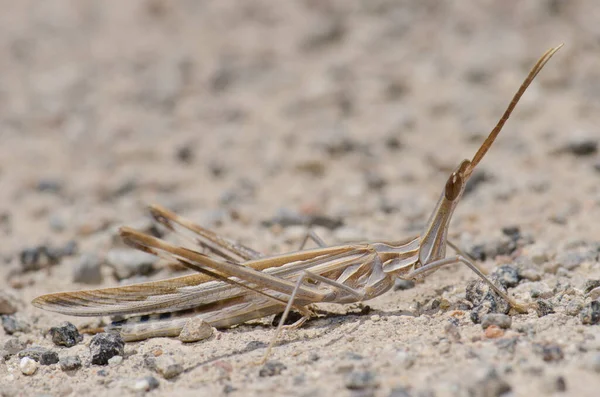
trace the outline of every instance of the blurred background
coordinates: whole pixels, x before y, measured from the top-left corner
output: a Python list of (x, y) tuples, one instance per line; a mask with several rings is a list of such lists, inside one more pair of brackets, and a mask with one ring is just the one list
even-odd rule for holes
[(25, 0), (3, 2), (0, 24), (0, 209), (1, 254), (14, 265), (20, 251), (32, 245), (77, 243), (79, 250), (101, 252), (115, 243), (114, 232), (119, 225), (143, 223), (146, 204), (157, 202), (264, 251), (275, 252), (294, 247), (308, 221), (329, 241), (402, 238), (421, 230), (451, 170), (464, 158), (470, 158), (494, 125), (532, 65), (551, 46), (566, 44), (534, 82), (479, 170), (476, 180), (459, 209), (451, 231), (464, 243), (515, 224), (548, 243), (598, 235), (600, 163), (597, 152), (600, 118), (600, 9), (595, 1), (501, 1), (460, 2), (371, 0), (365, 1), (191, 1), (140, 0), (124, 1)]

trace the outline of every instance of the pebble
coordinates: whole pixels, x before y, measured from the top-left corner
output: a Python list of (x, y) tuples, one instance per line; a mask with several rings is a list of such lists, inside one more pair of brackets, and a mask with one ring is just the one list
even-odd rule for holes
[(83, 253), (73, 268), (73, 281), (77, 283), (89, 284), (93, 285), (102, 283), (103, 279), (101, 269), (102, 261), (99, 256), (91, 253)]
[(112, 357), (108, 360), (108, 365), (114, 367), (120, 365), (123, 361), (123, 356), (117, 355)]
[(406, 280), (398, 278), (397, 278), (394, 283), (394, 288), (393, 286), (394, 291), (405, 290), (411, 289), (415, 287), (415, 282), (411, 280)]
[(59, 360), (59, 365), (62, 371), (71, 371), (79, 369), (82, 365), (80, 358), (77, 356), (64, 356), (66, 357), (61, 357)]
[(534, 282), (539, 281), (541, 280), (542, 276), (542, 274), (536, 269), (530, 268), (526, 268), (519, 271), (520, 277), (523, 279)]
[(16, 337), (12, 337), (7, 340), (4, 344), (3, 349), (8, 352), (9, 355), (17, 354), (17, 353), (25, 348), (26, 344), (22, 341)]
[(34, 374), (37, 370), (39, 365), (36, 361), (28, 357), (22, 357), (19, 363), (19, 368), (21, 372), (25, 375), (29, 376)]
[(599, 287), (600, 287), (600, 280), (590, 279), (588, 280), (586, 280), (586, 281), (583, 287), (582, 287), (584, 294), (588, 294), (593, 290)]
[(575, 297), (570, 301), (569, 301), (565, 307), (565, 313), (570, 316), (577, 316), (580, 312), (583, 307), (583, 300), (580, 298)]
[(455, 324), (451, 322), (449, 323), (448, 323), (444, 326), (444, 330), (445, 334), (449, 341), (454, 342), (452, 343), (457, 343), (461, 341), (461, 336), (459, 328), (456, 324)]
[(155, 358), (154, 364), (156, 371), (165, 379), (171, 379), (176, 377), (181, 374), (184, 370), (183, 363), (180, 359), (172, 355), (162, 355)]
[(483, 330), (490, 326), (494, 325), (502, 329), (509, 329), (512, 324), (512, 318), (506, 314), (496, 313), (490, 313), (482, 316), (481, 323)]
[(30, 331), (30, 325), (25, 321), (19, 317), (15, 315), (2, 315), (0, 318), (5, 332), (9, 335), (19, 332), (26, 333)]
[(196, 317), (194, 317), (187, 320), (179, 335), (178, 339), (184, 343), (188, 343), (195, 342), (206, 339), (210, 337), (214, 334), (214, 330), (208, 323), (201, 319)]
[(555, 313), (553, 306), (549, 301), (545, 300), (538, 300), (536, 303), (535, 309), (538, 316), (539, 317), (543, 317), (549, 314), (554, 313)]
[(579, 313), (580, 319), (583, 324), (588, 325), (592, 325), (596, 324), (600, 322), (600, 301), (594, 300), (589, 303), (582, 308)]
[(562, 360), (564, 358), (564, 354), (561, 347), (558, 345), (549, 343), (547, 344), (534, 344), (533, 349), (536, 354), (540, 355), (545, 362), (553, 362)]
[(517, 267), (510, 265), (504, 265), (495, 269), (492, 274), (496, 276), (497, 280), (506, 288), (512, 288), (518, 285), (519, 281), (522, 279), (518, 271)]
[(379, 382), (375, 374), (371, 371), (354, 371), (349, 373), (346, 377), (345, 383), (345, 387), (350, 390), (356, 390), (373, 389), (379, 387)]
[(124, 342), (121, 336), (117, 334), (107, 333), (101, 333), (94, 336), (91, 341), (89, 346), (91, 355), (91, 363), (95, 365), (107, 365), (109, 359), (117, 355), (124, 356)]
[[(466, 299), (471, 302), (474, 306), (470, 314), (471, 320), (475, 323), (480, 323), (483, 316), (489, 313), (508, 313), (510, 306), (490, 288), (488, 284), (480, 280), (473, 280), (467, 285), (466, 292)], [(491, 281), (496, 282), (493, 276)]]
[(534, 243), (526, 248), (524, 254), (527, 257), (536, 265), (541, 265), (545, 263), (549, 260), (548, 252), (550, 251), (548, 246), (542, 243)]
[(15, 304), (15, 298), (11, 296), (6, 292), (4, 291), (0, 291), (0, 315), (6, 315), (13, 314), (17, 312), (17, 308)]
[(573, 270), (581, 264), (588, 259), (588, 255), (583, 254), (579, 252), (570, 251), (568, 252), (560, 252), (555, 258), (555, 265), (558, 267), (563, 267), (569, 270)]
[(155, 389), (159, 387), (160, 385), (159, 381), (155, 378), (152, 376), (147, 376), (136, 380), (133, 386), (133, 390), (136, 391), (150, 391)]
[(59, 326), (50, 328), (49, 333), (51, 335), (53, 343), (58, 346), (62, 346), (71, 347), (82, 341), (83, 337), (72, 323), (68, 322), (62, 322)]
[(48, 267), (56, 265), (60, 262), (62, 255), (62, 250), (49, 247), (45, 245), (41, 245), (39, 246), (26, 248), (21, 251), (19, 255), (21, 265), (23, 272), (36, 271), (42, 268)]
[(499, 327), (496, 325), (491, 325), (486, 328), (485, 327), (484, 336), (489, 339), (494, 339), (501, 338), (505, 334), (504, 330)]
[(57, 352), (51, 350), (40, 346), (32, 346), (18, 352), (18, 357), (21, 358), (28, 357), (38, 362), (42, 365), (47, 365), (54, 364), (60, 361)]
[(494, 369), (489, 369), (484, 376), (475, 382), (473, 386), (469, 388), (469, 397), (498, 397), (510, 393), (512, 389), (509, 383), (500, 377)]
[(119, 280), (127, 279), (133, 276), (140, 275), (146, 276), (154, 272), (154, 266), (158, 259), (156, 256), (141, 251), (129, 249), (112, 249), (107, 253), (106, 260), (107, 264), (113, 267), (115, 277)]
[(262, 377), (269, 377), (277, 375), (280, 375), (287, 367), (282, 363), (278, 361), (268, 361), (263, 365), (259, 371), (259, 376)]
[(577, 136), (577, 135), (570, 138), (566, 145), (559, 149), (559, 152), (565, 152), (570, 153), (576, 156), (586, 156), (595, 154), (598, 150), (598, 141), (589, 137), (581, 136)]

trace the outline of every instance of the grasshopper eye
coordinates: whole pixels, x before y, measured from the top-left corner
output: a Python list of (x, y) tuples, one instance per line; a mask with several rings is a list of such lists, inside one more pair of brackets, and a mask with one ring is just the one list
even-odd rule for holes
[(447, 182), (445, 186), (445, 198), (450, 201), (456, 200), (460, 195), (463, 189), (464, 185), (464, 179), (459, 172), (454, 172), (450, 177)]

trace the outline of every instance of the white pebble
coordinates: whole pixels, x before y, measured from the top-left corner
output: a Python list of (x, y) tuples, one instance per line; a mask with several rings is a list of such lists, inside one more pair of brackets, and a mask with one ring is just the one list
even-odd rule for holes
[(181, 331), (179, 336), (179, 340), (186, 343), (195, 342), (206, 339), (212, 336), (214, 331), (212, 327), (208, 323), (203, 320), (199, 318), (190, 318), (185, 324)]
[(120, 365), (123, 361), (123, 357), (119, 355), (118, 355), (111, 357), (108, 361), (108, 365), (112, 367)]
[(24, 357), (20, 360), (19, 367), (21, 371), (24, 375), (33, 375), (36, 371), (38, 367), (38, 363), (34, 360), (28, 357)]

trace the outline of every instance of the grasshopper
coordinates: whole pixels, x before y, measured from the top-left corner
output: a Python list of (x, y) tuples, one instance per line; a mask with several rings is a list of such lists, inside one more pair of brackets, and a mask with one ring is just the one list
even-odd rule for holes
[[(178, 336), (186, 322), (192, 317), (198, 317), (217, 328), (227, 328), (250, 320), (284, 312), (265, 355), (266, 360), (291, 309), (298, 311), (303, 317), (291, 326), (299, 326), (314, 314), (310, 305), (325, 302), (343, 304), (367, 301), (391, 289), (396, 278), (421, 279), (441, 267), (458, 263), (465, 264), (518, 312), (526, 312), (528, 307), (517, 302), (490, 280), (470, 258), (447, 240), (448, 227), (454, 211), (474, 170), (491, 146), (529, 85), (551, 57), (560, 49), (561, 45), (547, 51), (533, 67), (496, 125), (471, 160), (463, 160), (447, 180), (438, 201), (421, 235), (399, 242), (377, 242), (327, 246), (313, 233), (308, 234), (320, 247), (312, 249), (303, 249), (305, 239), (300, 250), (280, 255), (267, 256), (201, 227), (159, 206), (150, 206), (150, 212), (157, 222), (191, 240), (191, 248), (176, 245), (127, 227), (120, 228), (120, 236), (131, 246), (183, 265), (197, 273), (175, 278), (120, 287), (57, 293), (40, 296), (33, 300), (33, 306), (73, 316), (135, 316), (129, 319), (114, 323), (106, 328), (118, 330), (126, 341), (162, 336)], [(455, 251), (456, 255), (446, 256), (447, 245)]]

